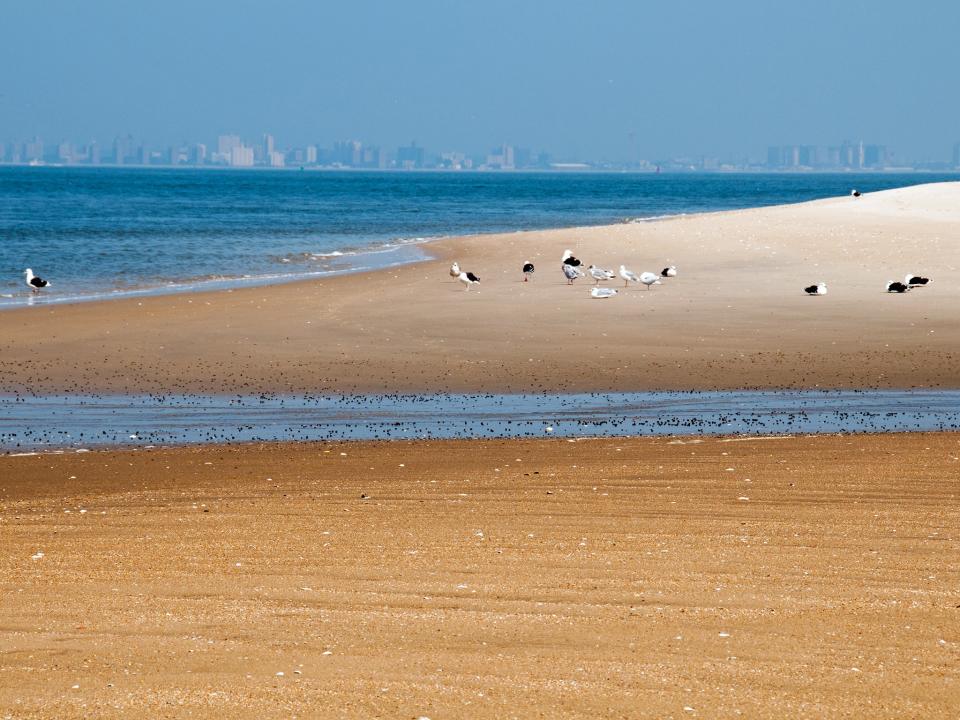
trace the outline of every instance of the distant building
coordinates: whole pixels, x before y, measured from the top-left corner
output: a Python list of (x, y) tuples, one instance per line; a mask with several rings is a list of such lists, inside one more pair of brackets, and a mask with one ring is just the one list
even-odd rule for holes
[(241, 147), (242, 143), (240, 137), (237, 135), (222, 135), (218, 137), (218, 153), (229, 158), (232, 152), (236, 148)]
[(101, 161), (101, 156), (99, 143), (94, 140), (88, 146), (87, 152), (88, 162), (93, 165), (99, 165)]
[(57, 158), (58, 162), (70, 164), (76, 161), (76, 155), (73, 146), (69, 141), (63, 141), (58, 145), (57, 152)]
[(263, 134), (262, 147), (261, 146), (262, 155), (266, 162), (270, 163), (270, 156), (275, 150), (275, 142), (274, 137), (270, 134)]
[(886, 147), (881, 145), (868, 145), (864, 146), (861, 142), (863, 161), (863, 167), (879, 169), (888, 166), (888, 159)]
[(35, 136), (32, 140), (24, 144), (23, 161), (28, 162), (36, 162), (44, 160), (44, 143), (39, 137)]
[(240, 145), (238, 145), (231, 148), (229, 156), (229, 164), (234, 167), (252, 167), (254, 164), (254, 155), (253, 148)]
[(498, 148), (494, 148), (487, 156), (485, 164), (490, 168), (507, 169), (515, 169), (515, 155), (513, 146), (504, 144)]
[(133, 140), (132, 136), (128, 134), (127, 136), (117, 136), (114, 141), (113, 146), (113, 162), (116, 164), (123, 164), (132, 159), (133, 153)]
[(147, 165), (151, 164), (151, 152), (148, 146), (144, 143), (140, 145), (137, 154), (137, 163), (141, 165)]
[[(270, 151), (266, 157), (267, 164), (271, 167), (281, 168), (285, 166), (285, 158), (283, 153), (275, 151)], [(251, 165), (252, 163), (252, 157), (251, 159)]]
[(205, 144), (199, 143), (193, 146), (190, 157), (190, 162), (197, 165), (201, 165), (205, 163), (207, 158), (207, 148)]
[(400, 147), (397, 151), (397, 166), (402, 169), (415, 169), (424, 167), (425, 153), (423, 148), (417, 146), (415, 142), (411, 142), (410, 146)]
[(306, 151), (305, 159), (307, 164), (316, 164), (318, 160), (318, 155), (317, 148), (315, 145), (307, 146)]

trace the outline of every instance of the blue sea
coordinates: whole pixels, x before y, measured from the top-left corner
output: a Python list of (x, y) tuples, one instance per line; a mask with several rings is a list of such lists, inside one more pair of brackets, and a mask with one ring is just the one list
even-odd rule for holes
[[(957, 178), (949, 175), (905, 174), (682, 174), (353, 172), (37, 167), (0, 167), (0, 307), (179, 291), (272, 282), (387, 266), (425, 258), (430, 239), (461, 234), (605, 224), (680, 214), (788, 203), (848, 194), (854, 186), (865, 192)], [(27, 266), (53, 283), (40, 300), (32, 299), (21, 274)]]

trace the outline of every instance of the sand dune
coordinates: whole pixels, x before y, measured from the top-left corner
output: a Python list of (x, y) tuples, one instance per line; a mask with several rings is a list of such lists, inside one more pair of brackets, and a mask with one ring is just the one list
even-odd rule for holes
[[(0, 387), (3, 391), (97, 390), (202, 391), (595, 390), (778, 387), (960, 387), (960, 183), (944, 183), (794, 205), (601, 227), (454, 238), (430, 246), (438, 260), (381, 272), (262, 288), (9, 311), (0, 315)], [(587, 281), (567, 287), (557, 261), (567, 246), (587, 262), (616, 269), (622, 261), (637, 272), (677, 264), (681, 275), (649, 290), (631, 288), (610, 301), (590, 301)], [(902, 296), (885, 295), (884, 284), (909, 272), (933, 275), (934, 285)], [(482, 285), (468, 293), (446, 273), (451, 258), (481, 277)], [(805, 297), (801, 288), (821, 280), (830, 286), (827, 297)], [(528, 257), (538, 265), (534, 281), (523, 284), (519, 267)]]

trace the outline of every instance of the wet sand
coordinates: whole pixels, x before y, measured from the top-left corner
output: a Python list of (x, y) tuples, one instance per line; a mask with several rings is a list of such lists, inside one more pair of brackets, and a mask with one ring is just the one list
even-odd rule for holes
[[(796, 205), (683, 217), (656, 222), (451, 239), (429, 245), (438, 260), (373, 273), (267, 287), (62, 306), (39, 306), (0, 313), (0, 392), (142, 392), (171, 393), (503, 391), (610, 391), (757, 388), (960, 388), (960, 183), (943, 183)], [(590, 300), (587, 280), (568, 288), (558, 268), (563, 249), (570, 248), (586, 262), (616, 269), (622, 262), (638, 272), (677, 264), (681, 275), (649, 290), (630, 288), (611, 300)], [(934, 284), (901, 296), (884, 293), (885, 282), (910, 272), (934, 276)], [(481, 287), (468, 293), (446, 273), (451, 259), (482, 277)], [(830, 286), (826, 297), (806, 297), (801, 288), (822, 280)], [(519, 267), (528, 258), (538, 266), (533, 282), (523, 284)]]
[(960, 702), (960, 438), (955, 433), (750, 439), (688, 438), (262, 445), (0, 457), (0, 717), (574, 717), (950, 717)]

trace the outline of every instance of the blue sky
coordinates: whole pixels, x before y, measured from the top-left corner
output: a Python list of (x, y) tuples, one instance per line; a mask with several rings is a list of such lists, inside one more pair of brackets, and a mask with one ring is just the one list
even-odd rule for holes
[(349, 2), (249, 1), (0, 0), (0, 137), (107, 141), (128, 132), (161, 145), (182, 140), (211, 141), (218, 133), (234, 131), (251, 138), (271, 131), (282, 146), (354, 138), (391, 147), (414, 140), (434, 150), (483, 150), (504, 141), (572, 158), (661, 158), (678, 155), (763, 156), (768, 143), (836, 144), (845, 139), (885, 143), (904, 159), (945, 159), (960, 136), (960, 2), (936, 1), (774, 2), (770, 0), (570, 1), (353, 0)]

